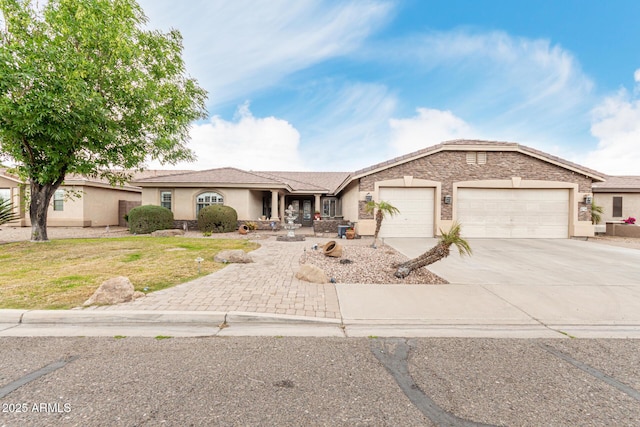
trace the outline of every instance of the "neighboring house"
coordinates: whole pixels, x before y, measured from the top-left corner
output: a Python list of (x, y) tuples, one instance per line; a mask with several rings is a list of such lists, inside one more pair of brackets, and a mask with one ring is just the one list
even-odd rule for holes
[(601, 224), (608, 222), (618, 222), (629, 217), (634, 217), (640, 221), (640, 176), (608, 176), (604, 182), (594, 183), (593, 188), (595, 204), (603, 208), (603, 213), (601, 216)]
[(260, 217), (281, 222), (286, 206), (292, 205), (299, 215), (297, 222), (311, 226), (314, 211), (320, 211), (323, 219), (342, 219), (354, 222), (360, 235), (373, 235), (376, 220), (364, 208), (368, 200), (385, 200), (398, 208), (401, 214), (383, 220), (381, 237), (432, 237), (449, 228), (454, 221), (462, 222), (464, 237), (539, 238), (565, 238), (575, 236), (592, 236), (595, 230), (591, 224), (589, 199), (592, 195), (592, 184), (605, 181), (605, 176), (598, 172), (516, 143), (464, 140), (446, 142), (354, 172), (264, 172), (225, 168), (135, 180), (133, 184), (142, 188), (142, 203), (166, 206), (172, 210), (176, 220), (194, 221), (201, 207), (213, 204), (224, 204), (235, 208), (240, 220), (256, 220)]
[(282, 221), (285, 209), (291, 205), (298, 214), (297, 222), (305, 226), (312, 226), (315, 212), (319, 211), (325, 219), (342, 218), (340, 199), (336, 194), (336, 190), (350, 175), (345, 172), (287, 172), (245, 171), (235, 168), (220, 168), (209, 170), (134, 180), (133, 184), (142, 188), (142, 205), (160, 205), (172, 210), (176, 221), (195, 221), (201, 208), (209, 205), (222, 204), (233, 207), (237, 211), (239, 220), (257, 220)]
[[(64, 184), (56, 192), (52, 199), (48, 214), (48, 226), (68, 226), (91, 227), (114, 225), (124, 225), (123, 217), (132, 207), (140, 205), (141, 199), (141, 189), (132, 185), (112, 186), (105, 180), (84, 177), (79, 175), (71, 174), (66, 177)], [(6, 169), (0, 169), (0, 197), (11, 199), (19, 219), (9, 224), (19, 226), (31, 226), (28, 211), (28, 185), (23, 182), (16, 176), (8, 173)], [(161, 174), (179, 173), (185, 171), (147, 171), (134, 174), (135, 178), (154, 176)]]

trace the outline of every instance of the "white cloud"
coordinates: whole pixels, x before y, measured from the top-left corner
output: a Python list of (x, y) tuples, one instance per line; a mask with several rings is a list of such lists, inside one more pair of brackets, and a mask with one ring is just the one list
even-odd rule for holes
[(634, 79), (636, 83), (640, 83), (640, 69), (636, 69), (634, 73)]
[[(190, 133), (191, 139), (189, 146), (196, 153), (198, 160), (194, 163), (184, 163), (176, 165), (173, 169), (192, 169), (199, 170), (223, 167), (236, 167), (247, 170), (302, 170), (302, 164), (298, 150), (300, 138), (298, 131), (287, 121), (273, 117), (255, 118), (249, 110), (249, 103), (245, 104), (239, 107), (233, 121), (227, 121), (217, 116), (212, 117), (209, 123), (194, 125)], [(151, 164), (151, 168), (158, 167), (158, 164)]]
[(640, 125), (640, 99), (635, 99), (630, 96), (627, 90), (623, 89), (616, 94), (606, 98), (593, 110), (591, 132), (599, 141), (597, 148), (589, 153), (583, 161), (584, 164), (602, 172), (614, 175), (640, 175)]
[(141, 0), (141, 4), (150, 19), (149, 27), (166, 29), (173, 27), (180, 30), (184, 38), (186, 62), (189, 70), (209, 92), (209, 105), (221, 104), (274, 84), (287, 75), (329, 58), (344, 55), (358, 48), (362, 41), (391, 18), (392, 3), (385, 1), (337, 2), (272, 0), (266, 1), (241, 0), (227, 1), (191, 0), (176, 7), (175, 0)]
[(411, 118), (401, 119), (393, 119), (389, 120), (389, 125), (391, 129), (391, 143), (396, 155), (405, 154), (414, 151), (449, 140), (474, 137), (472, 128), (463, 120), (455, 115), (450, 111), (422, 108), (417, 108), (417, 116)]

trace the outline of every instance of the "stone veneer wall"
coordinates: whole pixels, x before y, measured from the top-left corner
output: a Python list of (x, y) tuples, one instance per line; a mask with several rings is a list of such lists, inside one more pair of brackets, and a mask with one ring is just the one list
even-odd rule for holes
[[(578, 184), (580, 192), (591, 192), (592, 180), (580, 174), (518, 152), (496, 151), (487, 151), (487, 161), (485, 165), (466, 164), (466, 151), (443, 151), (371, 174), (360, 179), (359, 191), (364, 192), (373, 192), (375, 182), (401, 178), (405, 176), (441, 182), (443, 195), (453, 194), (453, 182), (481, 180), (508, 180), (514, 177), (520, 177), (524, 180), (536, 180), (570, 182)], [(443, 203), (441, 209), (443, 220), (452, 220), (452, 205), (447, 205)], [(587, 206), (588, 210), (584, 212), (579, 212), (579, 221), (590, 221), (590, 206), (580, 202), (579, 207)], [(365, 219), (364, 212), (361, 206), (359, 219)]]
[(346, 220), (317, 220), (313, 222), (314, 233), (338, 233), (338, 225), (348, 225), (351, 223)]

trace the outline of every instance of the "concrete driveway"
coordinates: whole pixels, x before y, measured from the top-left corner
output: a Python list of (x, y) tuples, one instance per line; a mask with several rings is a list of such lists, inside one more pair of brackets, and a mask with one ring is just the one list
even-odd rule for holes
[[(449, 281), (450, 285), (398, 285), (385, 287), (376, 285), (336, 285), (345, 323), (370, 322), (376, 319), (381, 323), (420, 323), (418, 332), (431, 336), (439, 332), (433, 329), (426, 331), (425, 326), (432, 328), (441, 325), (456, 325), (460, 333), (475, 334), (477, 325), (489, 325), (496, 330), (502, 328), (508, 337), (510, 327), (516, 328), (518, 336), (525, 336), (528, 327), (532, 336), (547, 336), (544, 332), (582, 337), (640, 337), (640, 250), (610, 246), (593, 242), (573, 240), (544, 240), (532, 239), (512, 240), (490, 239), (468, 239), (474, 253), (472, 257), (460, 257), (455, 249), (447, 259), (430, 266), (430, 270)], [(409, 257), (417, 256), (436, 243), (435, 239), (388, 239), (384, 241)], [(384, 335), (384, 329), (375, 334)]]
[[(605, 286), (640, 285), (640, 250), (612, 246), (586, 241), (567, 239), (467, 239), (473, 251), (472, 257), (460, 257), (456, 248), (452, 248), (451, 255), (444, 260), (429, 266), (430, 270), (454, 284), (538, 285), (590, 285)], [(410, 258), (417, 256), (437, 243), (435, 239), (386, 238), (385, 242)]]

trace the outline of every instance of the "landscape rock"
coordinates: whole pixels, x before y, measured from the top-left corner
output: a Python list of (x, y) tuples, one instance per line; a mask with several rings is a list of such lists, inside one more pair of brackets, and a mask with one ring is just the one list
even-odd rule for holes
[(253, 261), (249, 254), (240, 249), (235, 250), (227, 250), (219, 252), (214, 258), (214, 262), (227, 263), (252, 263)]
[(180, 236), (185, 234), (185, 231), (181, 229), (168, 229), (166, 230), (158, 230), (151, 233), (152, 238), (153, 237), (169, 237)]
[(115, 304), (132, 301), (134, 298), (134, 286), (127, 277), (119, 276), (105, 280), (94, 293), (84, 304), (84, 306), (89, 306), (95, 304)]
[(323, 284), (329, 282), (327, 274), (320, 268), (310, 264), (303, 264), (298, 271), (295, 276), (297, 279), (314, 283)]

